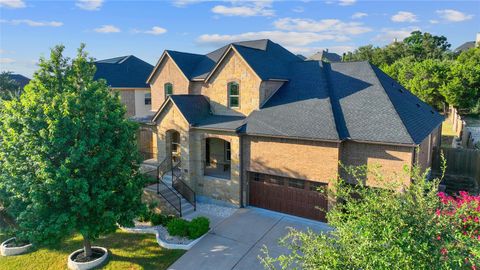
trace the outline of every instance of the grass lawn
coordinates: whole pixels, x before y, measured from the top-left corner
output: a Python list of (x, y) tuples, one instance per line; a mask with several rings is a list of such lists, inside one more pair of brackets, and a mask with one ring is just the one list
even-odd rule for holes
[[(100, 268), (109, 270), (126, 269), (130, 270), (139, 269), (165, 269), (186, 252), (182, 250), (170, 250), (161, 248), (158, 244), (153, 234), (136, 234), (119, 231), (117, 232), (102, 238), (94, 242), (93, 245), (103, 246), (109, 250), (110, 254), (107, 264)], [(19, 270), (42, 269), (46, 270), (67, 269), (66, 265), (68, 256), (72, 252), (78, 249), (82, 248), (82, 237), (78, 235), (68, 239), (57, 245), (50, 247), (41, 247), (34, 250), (33, 252), (18, 256), (6, 257), (0, 257), (0, 269)], [(0, 240), (4, 240), (8, 237), (0, 233)]]

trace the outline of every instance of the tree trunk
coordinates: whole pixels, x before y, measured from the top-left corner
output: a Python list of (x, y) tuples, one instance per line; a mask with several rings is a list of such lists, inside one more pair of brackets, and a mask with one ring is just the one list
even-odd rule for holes
[(83, 236), (84, 240), (84, 253), (85, 257), (91, 257), (92, 253), (90, 240), (87, 237)]

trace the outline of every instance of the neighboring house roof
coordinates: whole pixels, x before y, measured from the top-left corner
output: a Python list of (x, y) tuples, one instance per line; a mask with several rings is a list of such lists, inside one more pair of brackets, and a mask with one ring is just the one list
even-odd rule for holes
[[(273, 136), (333, 141), (351, 140), (382, 143), (417, 145), (443, 122), (443, 117), (431, 107), (416, 97), (379, 69), (367, 62), (328, 62), (302, 59), (292, 54), (279, 45), (268, 40), (233, 43), (204, 56), (194, 55), (192, 60), (183, 59), (176, 64), (194, 79), (199, 72), (202, 79), (206, 79), (228, 50), (236, 49), (262, 80), (275, 79), (286, 79), (285, 83), (259, 108), (246, 117), (212, 115), (208, 98), (201, 95), (171, 95), (154, 117), (155, 121), (166, 102), (174, 102), (192, 127), (210, 129), (229, 130), (251, 135)], [(175, 54), (172, 58), (181, 58), (189, 56), (183, 53)], [(188, 70), (188, 63), (196, 64), (194, 70)]]
[(475, 46), (475, 41), (468, 41), (470, 42), (466, 42), (458, 47), (453, 51), (458, 52), (460, 52), (465, 51), (471, 48), (474, 48)]
[(22, 90), (30, 81), (30, 79), (20, 74), (9, 74), (9, 77), (10, 79), (15, 81), (20, 87)]
[[(241, 56), (262, 80), (275, 79), (288, 79), (288, 63), (303, 60), (281, 46), (267, 39), (239, 42), (235, 42), (220, 48), (205, 55), (193, 54), (166, 50), (166, 52), (174, 61), (188, 80), (205, 80), (214, 70), (219, 64), (228, 51), (234, 48), (238, 51)], [(160, 65), (160, 60), (148, 78), (151, 79)]]
[(132, 55), (125, 56), (96, 61), (95, 64), (97, 69), (94, 78), (99, 79), (101, 78), (106, 80), (108, 85), (115, 88), (145, 88), (149, 87), (145, 82), (149, 74), (152, 72), (153, 66), (146, 62)]
[(315, 53), (315, 54), (307, 58), (306, 60), (326, 61), (329, 62), (340, 62), (342, 61), (342, 57), (339, 55), (335, 53), (330, 52), (323, 50), (323, 51)]

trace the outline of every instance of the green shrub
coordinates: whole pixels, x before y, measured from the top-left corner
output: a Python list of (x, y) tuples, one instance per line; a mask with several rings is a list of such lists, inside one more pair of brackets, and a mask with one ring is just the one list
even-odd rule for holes
[(147, 222), (151, 220), (152, 213), (147, 207), (143, 207), (140, 212), (138, 218), (139, 221), (142, 222)]
[(177, 236), (184, 237), (188, 236), (188, 232), (189, 222), (185, 220), (178, 218), (174, 218), (168, 222), (167, 227), (168, 233), (172, 236)]
[(191, 239), (195, 239), (201, 236), (207, 232), (208, 232), (209, 228), (209, 222), (208, 218), (204, 217), (197, 217), (192, 220), (189, 224), (188, 229), (188, 238)]
[(151, 221), (154, 226), (161, 225), (165, 227), (171, 220), (175, 218), (175, 216), (171, 215), (158, 214), (154, 213), (153, 213), (151, 217)]
[(151, 221), (152, 225), (156, 226), (158, 225), (162, 225), (163, 217), (163, 215), (154, 213), (152, 213), (150, 221)]

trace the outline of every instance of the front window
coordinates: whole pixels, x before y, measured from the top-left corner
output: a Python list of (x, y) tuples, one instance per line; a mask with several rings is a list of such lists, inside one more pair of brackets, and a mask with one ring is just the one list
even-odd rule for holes
[(224, 142), (225, 146), (224, 145), (225, 153), (225, 161), (231, 161), (231, 147), (229, 142)]
[(173, 84), (169, 83), (165, 83), (164, 87), (165, 97), (166, 98), (171, 95), (173, 94)]
[(228, 104), (230, 108), (239, 108), (239, 84), (235, 82), (230, 82), (228, 85), (228, 95), (229, 101), (228, 99)]
[(147, 105), (151, 105), (151, 93), (145, 93), (144, 100), (144, 104)]

